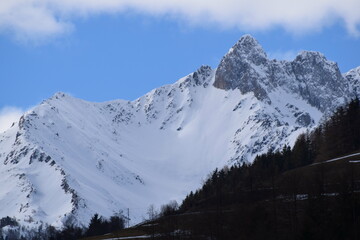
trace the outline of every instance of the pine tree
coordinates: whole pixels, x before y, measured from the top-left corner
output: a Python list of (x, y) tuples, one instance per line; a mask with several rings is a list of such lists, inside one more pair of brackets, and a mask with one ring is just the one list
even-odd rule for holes
[(91, 219), (89, 225), (86, 236), (92, 236), (99, 235), (104, 233), (103, 230), (103, 221), (101, 217), (96, 213)]

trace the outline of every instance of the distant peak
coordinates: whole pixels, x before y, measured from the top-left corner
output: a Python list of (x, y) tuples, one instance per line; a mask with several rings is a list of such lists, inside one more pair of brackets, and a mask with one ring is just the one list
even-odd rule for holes
[(62, 92), (56, 92), (53, 96), (46, 100), (45, 100), (46, 102), (51, 101), (64, 100), (68, 101), (66, 100), (74, 98), (70, 95), (70, 94)]
[(252, 36), (248, 34), (247, 34), (243, 36), (242, 36), (236, 44), (230, 49), (228, 54), (235, 52), (237, 56), (239, 54), (247, 56), (245, 55), (247, 55), (251, 56), (256, 55), (260, 56), (264, 58), (267, 58), (266, 54), (262, 47), (256, 39)]
[(212, 68), (210, 66), (206, 65), (202, 65), (199, 69), (198, 68), (196, 72), (200, 74), (207, 73), (212, 71)]
[(208, 84), (209, 77), (211, 76), (212, 72), (213, 71), (211, 67), (206, 65), (202, 65), (197, 71), (192, 74), (194, 80), (197, 85), (202, 85), (207, 86)]
[(58, 98), (63, 98), (69, 95), (63, 92), (57, 92), (50, 98), (60, 99)]
[(316, 51), (301, 51), (297, 56), (295, 59), (296, 60), (313, 59), (320, 59), (327, 60), (325, 56), (321, 53)]
[(221, 89), (233, 89), (238, 88), (244, 94), (249, 92), (253, 92), (257, 99), (270, 102), (266, 92), (258, 81), (258, 79), (265, 75), (265, 74), (269, 61), (265, 52), (262, 47), (255, 38), (248, 34), (243, 36), (239, 40), (222, 59), (216, 71), (215, 76), (214, 86)]
[(357, 67), (356, 67), (352, 69), (351, 69), (346, 73), (345, 74), (345, 75), (352, 74), (358, 74), (360, 77), (360, 66), (359, 66)]
[(256, 39), (251, 35), (250, 34), (246, 34), (244, 35), (239, 39), (238, 44), (240, 44), (250, 46), (256, 46), (260, 45)]
[(193, 86), (198, 86), (203, 85), (201, 86), (207, 87), (209, 83), (210, 79), (211, 74), (212, 76), (213, 71), (211, 67), (206, 65), (202, 65), (201, 67), (191, 74), (189, 74), (186, 78), (180, 79), (180, 87), (185, 86), (191, 86), (189, 85), (193, 84)]

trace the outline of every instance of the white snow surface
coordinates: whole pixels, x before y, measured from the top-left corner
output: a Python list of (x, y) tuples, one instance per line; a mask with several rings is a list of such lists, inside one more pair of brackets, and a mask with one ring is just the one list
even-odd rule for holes
[[(0, 217), (15, 217), (23, 225), (36, 226), (43, 222), (60, 227), (67, 221), (80, 225), (87, 225), (91, 217), (96, 213), (106, 217), (130, 208), (131, 225), (140, 222), (146, 215), (146, 210), (150, 204), (161, 205), (173, 200), (181, 201), (191, 190), (196, 190), (212, 170), (239, 162), (251, 162), (259, 154), (281, 148), (286, 144), (292, 146), (299, 134), (317, 125), (324, 113), (312, 106), (298, 94), (296, 94), (287, 87), (274, 87), (268, 94), (270, 102), (258, 100), (252, 92), (243, 94), (238, 89), (225, 90), (214, 87), (215, 71), (203, 65), (198, 71), (183, 78), (173, 84), (160, 87), (133, 101), (118, 100), (101, 103), (88, 102), (63, 93), (58, 93), (26, 113), (13, 127), (0, 135), (0, 180), (2, 184), (0, 191)], [(309, 120), (309, 124), (303, 124), (301, 116)]]
[[(269, 146), (274, 148), (278, 145), (288, 144), (292, 145), (297, 135), (306, 129), (295, 124), (292, 109), (285, 106), (290, 103), (303, 111), (309, 112), (316, 122), (320, 119), (321, 113), (301, 100), (280, 90), (271, 94), (273, 105), (268, 105), (259, 101), (251, 94), (242, 95), (238, 90), (226, 91), (212, 87), (213, 75), (212, 71), (207, 87), (191, 85), (188, 78), (181, 79), (177, 83), (159, 88), (132, 102), (119, 100), (103, 103), (91, 103), (60, 93), (26, 113), (19, 123), (0, 137), (1, 181), (3, 185), (0, 194), (0, 216), (14, 216), (19, 220), (31, 223), (42, 221), (59, 227), (66, 216), (72, 215), (78, 223), (85, 224), (96, 211), (106, 217), (126, 208), (135, 213), (132, 217), (132, 222), (139, 222), (145, 214), (147, 206), (153, 203), (159, 205), (174, 199), (179, 201), (184, 198), (189, 191), (201, 186), (202, 181), (210, 171), (241, 159), (250, 161), (258, 154), (267, 151)], [(267, 119), (266, 125), (262, 119)]]

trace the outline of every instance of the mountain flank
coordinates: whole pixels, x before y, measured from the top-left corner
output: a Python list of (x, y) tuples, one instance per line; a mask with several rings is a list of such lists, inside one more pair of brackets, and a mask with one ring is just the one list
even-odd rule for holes
[(216, 69), (205, 66), (171, 84), (153, 90), (134, 101), (116, 100), (100, 103), (88, 102), (61, 92), (46, 100), (23, 115), (13, 127), (0, 134), (0, 179), (2, 186), (0, 193), (0, 217), (14, 217), (22, 224), (33, 228), (44, 223), (59, 227), (69, 222), (77, 226), (87, 226), (92, 216), (97, 213), (106, 218), (130, 209), (131, 225), (143, 219), (150, 204), (160, 205), (171, 200), (182, 200), (187, 193), (200, 187), (203, 179), (215, 168), (253, 162), (256, 156), (294, 145), (299, 135), (318, 126), (324, 116), (329, 115), (338, 107), (348, 102), (359, 93), (359, 68), (341, 74), (336, 63), (328, 60), (319, 52), (302, 52), (292, 61), (269, 60), (258, 41), (246, 34), (225, 55)]

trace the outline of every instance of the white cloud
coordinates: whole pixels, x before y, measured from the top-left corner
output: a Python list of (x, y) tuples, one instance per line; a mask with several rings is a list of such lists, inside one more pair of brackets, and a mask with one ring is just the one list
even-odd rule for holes
[(297, 51), (293, 50), (290, 50), (286, 51), (276, 51), (270, 52), (268, 53), (268, 57), (271, 59), (283, 60), (287, 60), (289, 61), (294, 60), (296, 56), (297, 56), (300, 51), (301, 50)]
[(0, 133), (10, 128), (14, 122), (18, 122), (18, 121), (24, 112), (24, 111), (18, 108), (14, 107), (5, 107), (1, 109), (0, 110)]
[(190, 24), (229, 27), (236, 27), (242, 30), (262, 30), (280, 26), (293, 33), (299, 33), (321, 29), (338, 21), (342, 21), (350, 34), (359, 37), (360, 11), (360, 0), (354, 0), (277, 0), (152, 0), (0, 0), (0, 29), (14, 33), (18, 36), (33, 37), (46, 37), (64, 33), (72, 29), (71, 19), (78, 17), (104, 13), (116, 13), (120, 14), (130, 10), (143, 14), (158, 16), (169, 16), (186, 22)]

